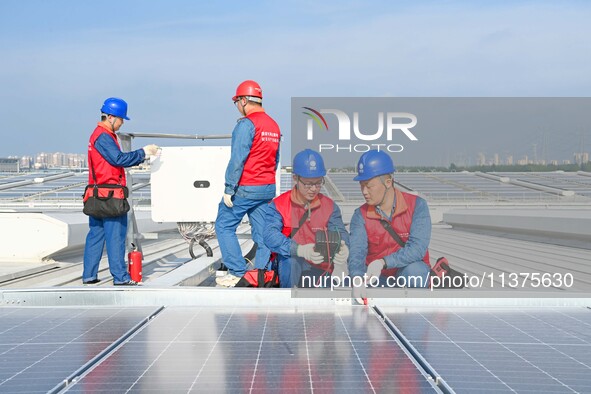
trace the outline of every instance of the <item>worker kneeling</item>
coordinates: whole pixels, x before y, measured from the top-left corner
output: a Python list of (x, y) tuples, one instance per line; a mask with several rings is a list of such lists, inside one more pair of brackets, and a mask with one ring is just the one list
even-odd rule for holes
[[(427, 203), (423, 198), (403, 192), (394, 187), (393, 174), (395, 170), (391, 157), (384, 151), (370, 150), (361, 156), (357, 165), (357, 175), (353, 180), (358, 181), (366, 203), (355, 210), (351, 220), (350, 254), (348, 267), (352, 282), (358, 289), (362, 287), (428, 287), (430, 269), (428, 247), (431, 235), (431, 220)], [(363, 286), (356, 286), (355, 282), (363, 282)], [(355, 281), (362, 277), (364, 281)]]
[(349, 236), (343, 223), (340, 209), (334, 201), (320, 192), (326, 171), (322, 156), (317, 152), (307, 148), (296, 155), (293, 160), (293, 175), (294, 187), (274, 199), (267, 208), (264, 241), (266, 245), (276, 256), (281, 287), (321, 287), (330, 286), (330, 275), (347, 276), (347, 267)]

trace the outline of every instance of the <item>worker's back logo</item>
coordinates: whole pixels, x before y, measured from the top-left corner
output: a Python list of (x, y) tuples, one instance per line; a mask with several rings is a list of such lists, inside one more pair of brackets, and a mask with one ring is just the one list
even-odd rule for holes
[(372, 141), (376, 142), (385, 140), (389, 143), (357, 144), (343, 145), (328, 143), (322, 143), (318, 145), (318, 151), (336, 150), (336, 152), (345, 151), (365, 152), (371, 149), (384, 150), (391, 152), (401, 152), (404, 147), (400, 144), (389, 144), (393, 141), (396, 132), (402, 132), (410, 141), (416, 141), (419, 139), (409, 130), (417, 125), (417, 118), (414, 114), (405, 112), (377, 112), (377, 131), (360, 130), (360, 117), (359, 112), (352, 112), (352, 120), (346, 112), (336, 109), (323, 109), (317, 110), (310, 107), (301, 107), (306, 111), (302, 112), (310, 118), (307, 119), (306, 136), (308, 141), (314, 141), (314, 129), (318, 130), (329, 131), (329, 125), (324, 115), (331, 114), (335, 116), (338, 124), (337, 142), (361, 140), (362, 141)]

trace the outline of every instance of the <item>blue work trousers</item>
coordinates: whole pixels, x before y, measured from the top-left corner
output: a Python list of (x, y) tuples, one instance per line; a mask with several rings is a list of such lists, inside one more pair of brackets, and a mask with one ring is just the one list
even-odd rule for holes
[(380, 275), (379, 282), (380, 287), (386, 288), (387, 287), (398, 287), (394, 284), (399, 284), (409, 288), (418, 287), (429, 287), (429, 283), (430, 267), (421, 260), (412, 263), (404, 267), (398, 269), (396, 276), (397, 280), (396, 281), (391, 278), (390, 280), (382, 275)]
[(115, 284), (125, 283), (130, 280), (125, 258), (125, 244), (127, 229), (127, 215), (123, 215), (117, 217), (100, 219), (89, 216), (89, 225), (90, 229), (86, 239), (84, 254), (83, 282), (85, 282), (97, 279), (99, 264), (102, 256), (104, 245), (106, 244), (109, 266)]
[[(323, 277), (330, 277), (331, 273), (310, 264), (304, 259), (300, 257), (291, 257), (287, 258), (280, 258), (278, 266), (279, 273), (280, 287), (284, 288), (301, 287), (324, 287)], [(330, 281), (326, 283), (330, 286)], [(306, 277), (305, 281), (302, 277)]]
[(257, 245), (255, 261), (255, 268), (265, 268), (269, 261), (270, 251), (265, 245), (263, 241), (263, 234), (265, 223), (265, 210), (270, 200), (256, 200), (242, 197), (238, 195), (233, 195), (233, 207), (229, 208), (221, 201), (218, 208), (218, 214), (216, 220), (215, 227), (223, 262), (228, 269), (228, 272), (236, 276), (243, 276), (246, 271), (247, 265), (241, 250), (236, 233), (236, 229), (243, 219), (244, 215), (248, 215), (251, 226), (251, 235), (252, 239)]

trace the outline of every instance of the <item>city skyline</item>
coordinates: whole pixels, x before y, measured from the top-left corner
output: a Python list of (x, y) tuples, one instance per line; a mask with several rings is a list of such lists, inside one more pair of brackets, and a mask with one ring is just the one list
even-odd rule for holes
[[(582, 133), (564, 133), (564, 135), (555, 136), (555, 142), (560, 143), (550, 147), (548, 134), (542, 136), (537, 140), (533, 139), (529, 141), (540, 141), (540, 143), (532, 142), (525, 142), (525, 138), (520, 138), (524, 143), (521, 149), (509, 150), (504, 148), (496, 151), (492, 149), (484, 150), (478, 148), (468, 152), (466, 148), (456, 147), (457, 151), (453, 152), (449, 149), (436, 160), (425, 161), (424, 166), (440, 166), (447, 167), (451, 164), (460, 165), (478, 165), (482, 162), (479, 158), (480, 153), (493, 160), (486, 160), (487, 165), (494, 162), (494, 155), (499, 155), (503, 164), (507, 164), (507, 158), (511, 157), (515, 163), (522, 161), (541, 164), (556, 162), (563, 165), (568, 161), (576, 163), (589, 161), (582, 158), (577, 159), (576, 155), (588, 156), (591, 151), (591, 132), (589, 135)], [(16, 158), (30, 157), (35, 163), (37, 155), (48, 154), (82, 155), (85, 162), (87, 153), (38, 151), (38, 152), (19, 155), (13, 153), (0, 157), (11, 158)], [(171, 146), (178, 142), (186, 144), (191, 142), (177, 141), (173, 142), (169, 139), (160, 141)], [(421, 163), (407, 163), (400, 161), (401, 165), (421, 165)], [(139, 140), (136, 144), (132, 149), (139, 148)], [(392, 153), (394, 160), (398, 159), (397, 154)], [(283, 149), (282, 156), (290, 153)], [(291, 160), (282, 157), (282, 161), (288, 160), (287, 165)], [(281, 144), (285, 145), (285, 137)], [(43, 163), (47, 161), (39, 160)]]
[[(461, 158), (440, 167), (448, 167), (452, 164), (460, 167), (479, 166), (502, 165), (559, 165), (579, 164), (589, 163), (591, 154), (588, 152), (573, 152), (571, 159), (536, 159), (527, 155), (516, 157), (510, 154), (504, 156), (498, 153), (493, 153), (488, 155), (482, 152), (479, 152), (466, 160)], [(39, 169), (62, 168), (87, 168), (87, 153), (39, 152), (33, 155), (26, 155), (22, 156), (12, 155), (7, 156), (8, 159), (17, 159), (21, 169)], [(428, 164), (423, 167), (430, 167)]]

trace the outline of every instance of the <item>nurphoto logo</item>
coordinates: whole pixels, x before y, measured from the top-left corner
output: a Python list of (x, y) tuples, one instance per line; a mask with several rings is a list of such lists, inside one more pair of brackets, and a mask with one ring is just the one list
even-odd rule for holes
[[(356, 111), (352, 113), (352, 118), (344, 111), (337, 109), (321, 109), (317, 110), (310, 107), (301, 107), (305, 110), (301, 113), (308, 115), (306, 131), (307, 141), (313, 141), (315, 128), (325, 133), (332, 132), (324, 115), (335, 115), (337, 123), (337, 143), (318, 143), (318, 152), (328, 151), (341, 152), (357, 152), (362, 153), (372, 149), (383, 150), (393, 153), (402, 152), (404, 148), (402, 144), (390, 143), (401, 133), (411, 141), (418, 141), (418, 138), (410, 130), (417, 125), (417, 118), (414, 114), (406, 112), (378, 112), (373, 116), (377, 118), (377, 130), (360, 130), (360, 114)], [(378, 143), (375, 141), (383, 141), (385, 136), (386, 143)], [(358, 141), (372, 143), (348, 143)], [(366, 112), (363, 116), (369, 116)]]

